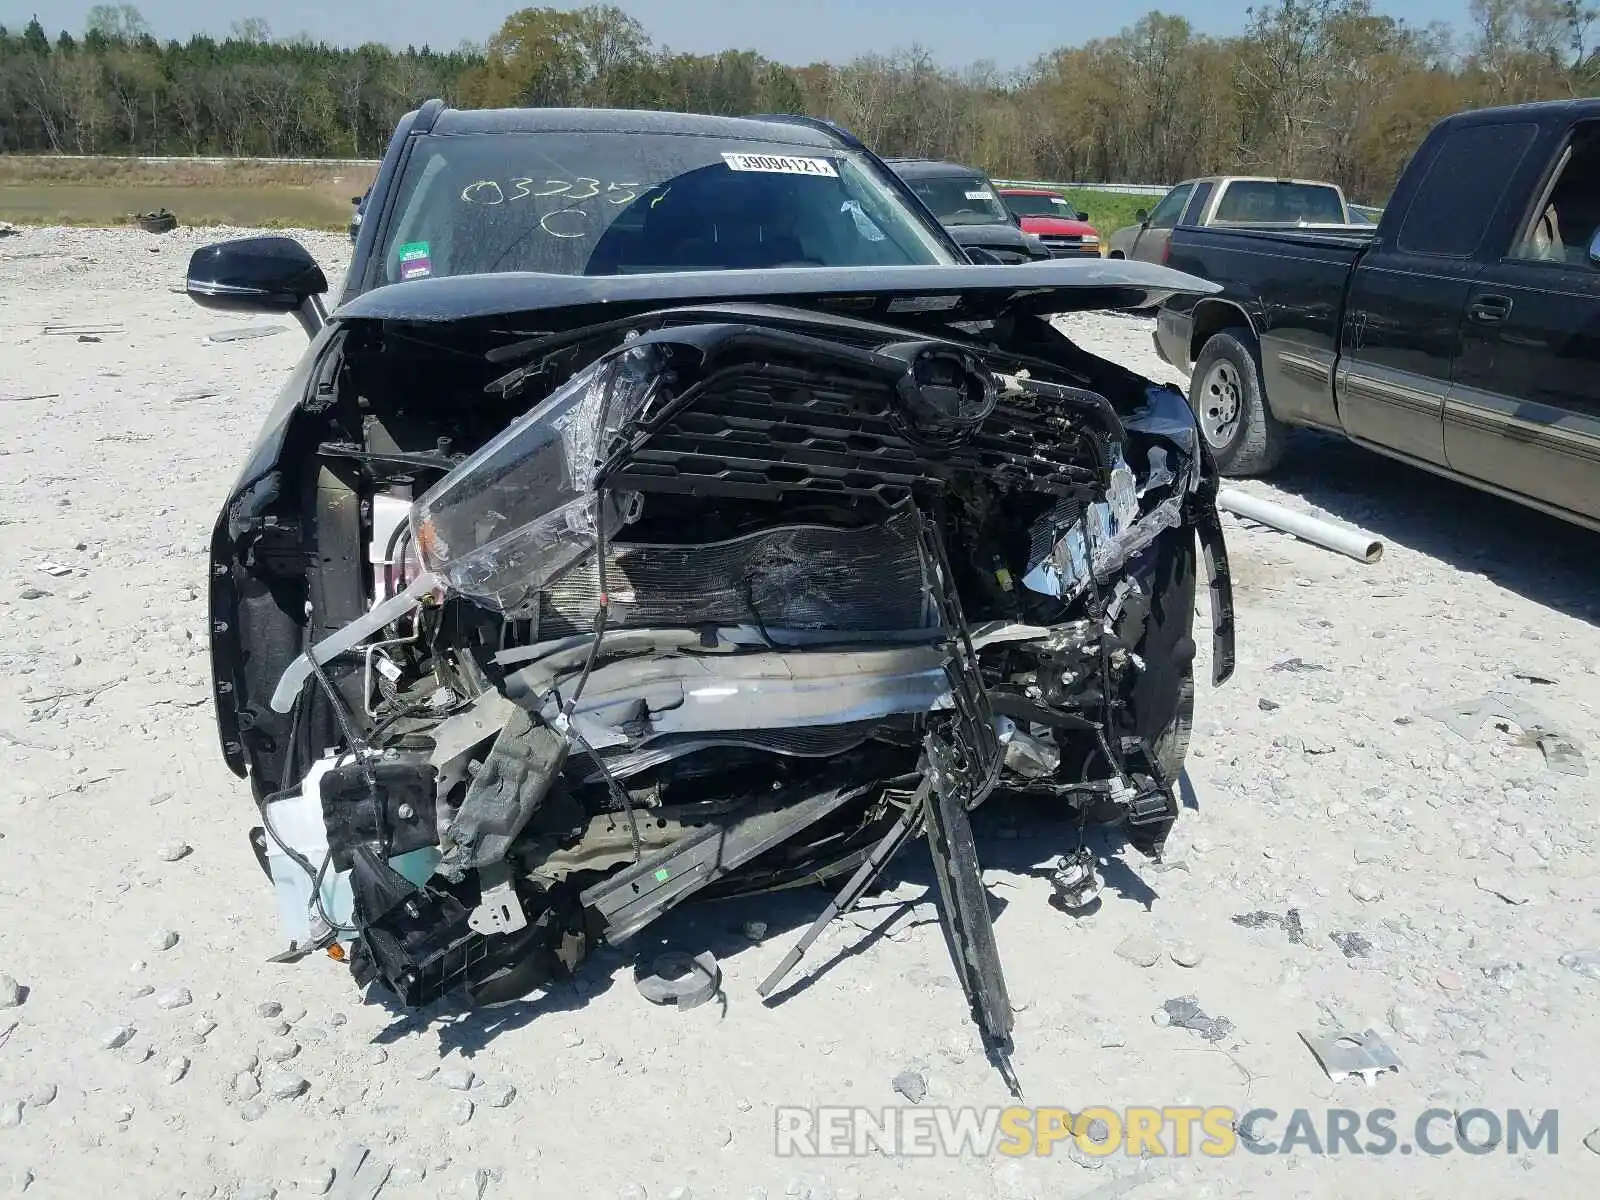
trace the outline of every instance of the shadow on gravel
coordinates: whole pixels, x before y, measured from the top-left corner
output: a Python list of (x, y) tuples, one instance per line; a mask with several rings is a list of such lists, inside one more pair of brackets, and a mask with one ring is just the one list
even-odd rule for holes
[(1331, 436), (1301, 432), (1294, 440), (1280, 468), (1266, 481), (1350, 523), (1458, 569), (1480, 575), (1528, 599), (1594, 624), (1600, 624), (1600, 535), (1521, 505), (1437, 476)]
[[(787, 951), (845, 883), (843, 877), (821, 885), (801, 886), (771, 893), (687, 903), (669, 912), (621, 948), (594, 948), (572, 979), (518, 1001), (472, 1009), (459, 994), (420, 1010), (403, 1009), (380, 987), (369, 988), (368, 997), (394, 1018), (372, 1041), (383, 1046), (432, 1030), (442, 1057), (454, 1049), (470, 1060), (498, 1037), (552, 1014), (577, 1010), (612, 987), (632, 988), (634, 966), (670, 949), (695, 955), (708, 950), (723, 964), (762, 945)], [(1126, 859), (1138, 859), (1120, 827), (1091, 825), (1083, 832), (1059, 800), (1019, 795), (996, 795), (973, 814), (974, 831), (992, 917), (999, 925), (1009, 904), (1003, 878), (995, 885), (994, 874), (1049, 878), (1055, 858), (1077, 847), (1081, 836), (1101, 860), (1106, 897), (1115, 895), (1149, 910), (1159, 895)], [(939, 895), (925, 838), (917, 837), (888, 864), (871, 889), (850, 913), (835, 919), (846, 926), (844, 938), (821, 940), (764, 1004), (776, 1008), (840, 968), (847, 970), (885, 939), (899, 940), (918, 927), (939, 926)], [(929, 986), (961, 987), (952, 967), (938, 959), (929, 968), (914, 971)], [(1188, 809), (1200, 808), (1188, 771), (1180, 777), (1181, 803)], [(1086, 917), (1102, 908), (1104, 897), (1088, 909), (1071, 912), (1052, 903), (1065, 921)], [(763, 1003), (750, 983), (740, 996), (746, 1003)], [(726, 1008), (729, 998), (725, 986), (715, 1002)]]

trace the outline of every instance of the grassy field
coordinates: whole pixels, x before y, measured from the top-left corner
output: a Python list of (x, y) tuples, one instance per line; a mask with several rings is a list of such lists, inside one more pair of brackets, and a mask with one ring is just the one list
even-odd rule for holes
[[(369, 186), (376, 167), (253, 164), (143, 163), (128, 159), (106, 158), (89, 160), (0, 157), (0, 220), (31, 224), (112, 225), (126, 222), (135, 214), (167, 209), (177, 215), (182, 224), (343, 229), (352, 212), (350, 200)], [(1136, 209), (1152, 207), (1159, 197), (1107, 191), (1063, 191), (1069, 202), (1087, 213), (1104, 241), (1117, 229), (1133, 223)]]
[(0, 156), (0, 220), (32, 224), (112, 225), (128, 221), (135, 214), (166, 209), (176, 214), (182, 224), (344, 229), (352, 212), (350, 200), (368, 187), (376, 168), (348, 166), (291, 166), (256, 164), (142, 163), (127, 159), (57, 160)]
[(1061, 194), (1078, 209), (1088, 213), (1088, 218), (1098, 231), (1103, 245), (1117, 229), (1136, 223), (1134, 215), (1139, 208), (1151, 209), (1160, 200), (1160, 196), (1094, 190), (1088, 191), (1063, 190)]

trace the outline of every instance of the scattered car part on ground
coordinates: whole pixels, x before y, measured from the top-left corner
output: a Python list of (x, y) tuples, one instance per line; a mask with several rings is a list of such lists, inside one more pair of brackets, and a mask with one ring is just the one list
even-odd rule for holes
[(1528, 702), (1506, 692), (1494, 692), (1485, 696), (1426, 711), (1424, 715), (1445, 725), (1449, 730), (1465, 740), (1472, 741), (1487, 720), (1504, 721), (1516, 725), (1531, 744), (1539, 748), (1550, 771), (1586, 778), (1588, 770), (1581, 743)]
[(1600, 345), (1590, 335), (1600, 307), (1600, 98), (1461, 112), (1436, 124), (1410, 159), (1376, 227), (1290, 231), (1177, 225), (1166, 264), (1225, 284), (1220, 296), (1175, 298), (1160, 307), (1155, 338), (1162, 358), (1191, 375), (1190, 398), (1224, 475), (1269, 473), (1284, 455), (1290, 428), (1305, 427), (1341, 434), (1361, 446), (1591, 529), (1600, 531)]
[(1194, 1033), (1205, 1041), (1215, 1043), (1227, 1038), (1236, 1028), (1229, 1018), (1208, 1016), (1200, 1006), (1197, 997), (1188, 995), (1166, 1001), (1157, 1015), (1157, 1023), (1165, 1026), (1184, 1029)]
[(1375, 1085), (1378, 1075), (1386, 1073), (1398, 1073), (1402, 1066), (1400, 1059), (1379, 1033), (1372, 1029), (1361, 1032), (1345, 1032), (1323, 1035), (1302, 1032), (1300, 1036), (1331, 1080), (1337, 1081), (1354, 1076), (1362, 1078), (1369, 1086)]
[[(313, 339), (219, 514), (212, 541), (212, 665), (223, 758), (252, 784), (292, 959), (326, 947), (410, 1007), (456, 992), (493, 1004), (571, 975), (597, 943), (622, 945), (682, 901), (850, 879), (807, 938), (850, 904), (893, 853), (922, 833), (932, 856), (946, 938), (970, 1009), (1008, 1083), (1012, 1017), (969, 817), (995, 795), (1051, 797), (1078, 820), (1119, 825), (1138, 852), (1157, 859), (1179, 810), (1176, 789), (1192, 724), (1195, 586), (1203, 560), (1212, 593), (1214, 683), (1233, 673), (1232, 598), (1212, 464), (1183, 396), (1081, 351), (1048, 318), (1071, 308), (1138, 307), (1204, 282), (1150, 265), (976, 267), (870, 152), (825, 122), (574, 111), (451, 112), (431, 103), (412, 116), (373, 186), (341, 305), (321, 310), (322, 272), (293, 241), (266, 237), (202, 248), (191, 261), (190, 295), (209, 308), (297, 314)], [(565, 162), (570, 184), (507, 216), (515, 190), (489, 178), (510, 153)]]
[(1054, 894), (1067, 909), (1074, 911), (1084, 910), (1096, 905), (1105, 886), (1094, 853), (1086, 847), (1072, 853), (1062, 855), (1052, 870), (1050, 880)]
[(60, 336), (75, 337), (90, 336), (99, 337), (124, 332), (124, 326), (119, 322), (103, 322), (99, 323), (53, 323), (42, 326), (41, 333), (46, 336)]
[(1292, 908), (1282, 915), (1270, 911), (1258, 910), (1233, 916), (1233, 923), (1244, 928), (1262, 928), (1268, 925), (1275, 925), (1283, 929), (1292, 944), (1305, 944), (1305, 931), (1300, 912), (1296, 909)]
[(1383, 542), (1368, 533), (1301, 513), (1234, 489), (1221, 489), (1217, 500), (1218, 508), (1368, 564), (1377, 562), (1383, 554)]
[(257, 325), (211, 331), (201, 339), (208, 344), (219, 344), (245, 340), (251, 340), (275, 335), (284, 331), (286, 327), (282, 325)]
[(653, 958), (647, 966), (642, 961), (635, 968), (635, 983), (642, 996), (654, 1004), (675, 1006), (681, 1011), (692, 1009), (715, 997), (721, 989), (721, 970), (714, 957), (708, 950), (693, 956), (679, 951), (668, 951)]

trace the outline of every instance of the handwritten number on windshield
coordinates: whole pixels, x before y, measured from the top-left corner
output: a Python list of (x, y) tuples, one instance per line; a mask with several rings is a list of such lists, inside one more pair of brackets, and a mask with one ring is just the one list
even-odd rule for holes
[(532, 187), (536, 181), (530, 177), (518, 177), (508, 181), (513, 190), (508, 194), (503, 186), (496, 180), (480, 180), (467, 185), (461, 192), (461, 202), (492, 206), (529, 198), (545, 198), (560, 196), (567, 200), (581, 202), (604, 196), (608, 203), (619, 207), (637, 199), (639, 184), (635, 182), (609, 182), (590, 177), (579, 177), (570, 180), (548, 179), (536, 190)]
[(588, 214), (578, 207), (554, 211), (543, 216), (539, 223), (541, 229), (551, 237), (562, 239), (582, 238), (587, 234)]
[(505, 202), (505, 194), (499, 183), (493, 180), (481, 180), (470, 184), (462, 190), (461, 196), (462, 202), (490, 205), (498, 205)]

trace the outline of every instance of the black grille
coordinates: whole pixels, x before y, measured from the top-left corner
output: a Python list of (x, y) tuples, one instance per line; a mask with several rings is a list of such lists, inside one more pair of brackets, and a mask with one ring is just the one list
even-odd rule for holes
[(724, 378), (656, 428), (613, 474), (608, 484), (618, 489), (776, 501), (791, 493), (824, 493), (846, 498), (875, 498), (891, 504), (908, 495), (933, 494), (960, 482), (984, 481), (996, 487), (1061, 496), (1073, 496), (1095, 483), (1091, 454), (1076, 426), (1054, 400), (1006, 396), (971, 441), (949, 455), (923, 451), (901, 434), (892, 421), (890, 388), (875, 381), (835, 373), (796, 383), (750, 368)]
[(1029, 529), (1030, 545), (1027, 564), (1029, 570), (1045, 559), (1069, 529), (1073, 527), (1083, 516), (1084, 508), (1077, 500), (1063, 499), (1057, 501), (1053, 509), (1034, 521)]

